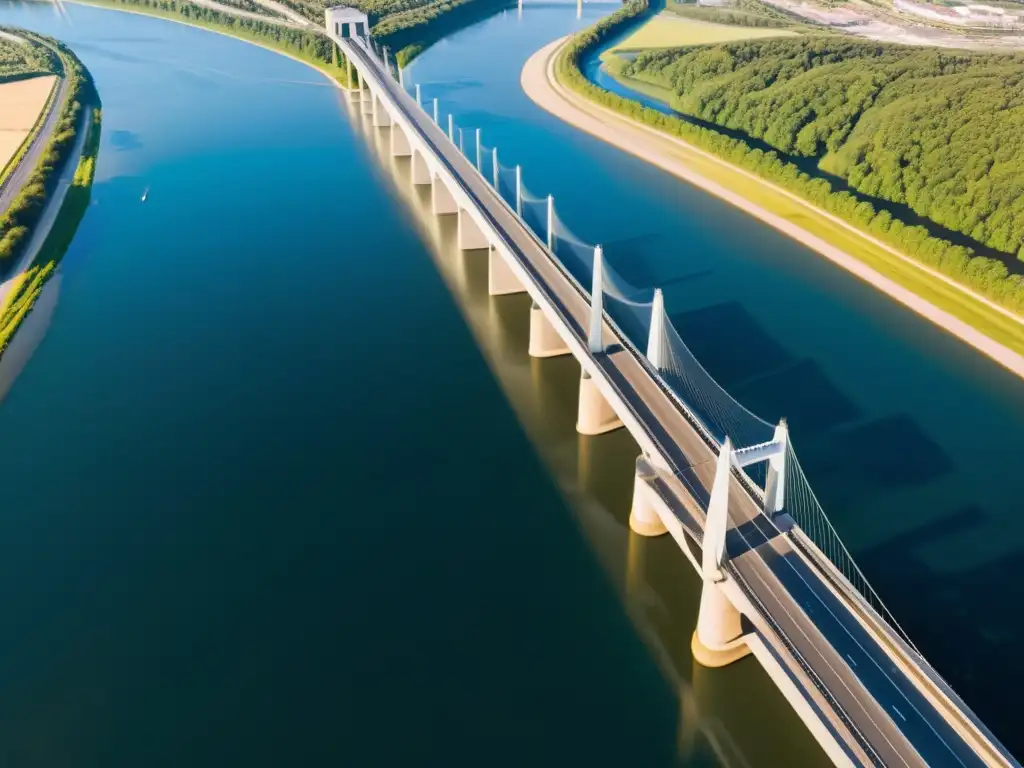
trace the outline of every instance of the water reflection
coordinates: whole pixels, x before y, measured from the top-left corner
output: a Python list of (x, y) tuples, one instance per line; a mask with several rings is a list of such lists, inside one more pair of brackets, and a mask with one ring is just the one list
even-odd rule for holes
[(694, 662), (688, 649), (699, 605), (699, 579), (670, 536), (651, 541), (634, 535), (628, 526), (635, 459), (640, 449), (625, 429), (597, 437), (580, 436), (575, 429), (580, 366), (570, 355), (540, 360), (527, 356), (530, 300), (526, 294), (490, 297), (487, 291), (487, 251), (461, 251), (457, 246), (456, 217), (431, 215), (429, 186), (412, 186), (409, 158), (391, 158), (389, 128), (374, 128), (358, 106), (342, 97), (345, 110), (379, 160), (377, 170), (405, 205), (495, 377), (528, 436), (574, 512), (576, 524), (622, 600), (623, 606), (678, 699), (678, 763), (687, 766), (822, 766), (829, 761), (759, 665), (752, 658), (721, 670), (706, 670)]
[(14, 382), (44, 338), (52, 320), (59, 298), (62, 274), (59, 272), (46, 282), (38, 298), (0, 358), (0, 403), (5, 399)]

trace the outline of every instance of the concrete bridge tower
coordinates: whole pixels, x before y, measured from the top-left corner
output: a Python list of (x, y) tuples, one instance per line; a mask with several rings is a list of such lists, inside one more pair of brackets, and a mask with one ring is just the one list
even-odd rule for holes
[(369, 28), (368, 17), (357, 8), (343, 5), (331, 6), (325, 10), (325, 25), (328, 32), (340, 38), (354, 38), (358, 37), (365, 38), (369, 37)]

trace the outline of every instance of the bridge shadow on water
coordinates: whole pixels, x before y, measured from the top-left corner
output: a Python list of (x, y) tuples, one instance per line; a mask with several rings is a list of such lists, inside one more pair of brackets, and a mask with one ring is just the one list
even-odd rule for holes
[[(671, 760), (652, 764), (695, 766), (773, 766), (780, 760), (791, 766), (822, 766), (826, 758), (771, 681), (751, 659), (721, 670), (707, 670), (694, 662), (689, 650), (700, 598), (700, 580), (671, 537), (647, 540), (631, 532), (628, 524), (638, 446), (626, 429), (595, 437), (579, 436), (576, 430), (580, 366), (571, 356), (537, 359), (528, 357), (530, 299), (525, 294), (488, 297), (486, 251), (460, 251), (455, 245), (455, 217), (430, 215), (428, 187), (410, 188), (408, 160), (388, 157), (385, 131), (371, 130), (366, 119), (358, 121), (403, 204), (411, 209), (414, 222), (490, 368), (542, 460), (572, 508), (576, 533), (585, 538), (613, 588), (618, 592), (629, 619), (644, 642), (670, 697), (651, 708), (676, 719), (672, 731), (674, 755)], [(763, 754), (763, 744), (771, 738), (773, 755)], [(778, 715), (770, 719), (762, 717), (765, 705)], [(581, 653), (586, 653), (587, 639), (580, 637)], [(595, 625), (595, 631), (607, 633), (609, 627)], [(551, 520), (554, 530), (567, 521)], [(629, 667), (631, 678), (644, 671)], [(581, 599), (580, 610), (592, 610)]]
[(986, 531), (998, 531), (989, 512), (974, 505), (950, 511), (947, 515), (857, 554), (858, 562), (926, 657), (1014, 755), (1024, 754), (1024, 738), (1019, 707), (1014, 704), (1013, 682), (1024, 678), (1024, 613), (1015, 609), (1024, 604), (1024, 553), (1008, 552), (969, 566), (962, 558), (972, 558), (973, 549), (963, 543), (986, 538)]
[[(628, 532), (628, 510), (635, 445), (624, 431), (597, 439), (576, 437), (573, 424), (579, 370), (572, 359), (529, 360), (524, 353), (528, 334), (525, 297), (486, 297), (486, 255), (465, 253), (438, 257), (441, 270), (532, 440), (578, 512), (579, 525), (614, 582), (622, 578), (627, 609), (654, 648), (667, 677), (682, 691), (680, 709), (685, 719), (695, 706), (732, 724), (747, 711), (760, 722), (764, 712), (732, 706), (762, 680), (740, 666), (715, 672), (739, 691), (719, 712), (703, 698), (694, 704), (696, 672), (684, 649), (695, 622), (698, 590), (695, 577), (671, 540), (643, 541)], [(938, 487), (957, 470), (950, 456), (910, 416), (898, 413), (866, 421), (863, 411), (814, 359), (795, 356), (780, 343), (737, 301), (670, 312), (670, 318), (699, 361), (737, 400), (769, 422), (787, 416), (801, 461), (815, 491), (838, 531), (850, 544), (880, 514), (898, 516), (906, 510), (891, 501), (903, 492)], [(963, 565), (952, 543), (986, 531), (991, 515), (974, 506), (944, 514), (938, 504), (914, 522), (915, 509), (890, 534), (851, 549), (862, 569), (918, 646), (1014, 752), (1024, 753), (1024, 738), (1013, 739), (1016, 718), (996, 680), (1021, 678), (1024, 668), (1016, 649), (1024, 642), (1024, 618), (1011, 609), (1023, 599), (1024, 554), (1002, 554), (977, 565)], [(608, 258), (627, 281), (635, 285), (658, 285), (657, 276), (641, 255), (652, 236), (645, 235), (618, 242)], [(771, 539), (773, 532), (756, 523), (730, 533), (727, 545), (734, 557)], [(408, 185), (408, 161), (388, 158), (382, 148), (381, 131), (375, 145), (385, 167), (398, 168), (399, 184)], [(426, 213), (426, 187), (402, 196), (416, 206), (433, 233), (436, 221)], [(451, 217), (437, 229), (434, 251), (449, 250), (453, 235)], [(702, 269), (676, 279), (679, 283), (699, 280), (714, 270)], [(923, 551), (946, 551), (945, 570)], [(759, 690), (758, 699), (771, 700), (772, 693)]]

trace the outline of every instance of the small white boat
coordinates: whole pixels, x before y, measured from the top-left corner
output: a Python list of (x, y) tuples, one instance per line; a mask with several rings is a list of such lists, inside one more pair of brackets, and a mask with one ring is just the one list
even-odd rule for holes
[(147, 187), (144, 191), (141, 198), (141, 202), (146, 202), (149, 192), (149, 188)]

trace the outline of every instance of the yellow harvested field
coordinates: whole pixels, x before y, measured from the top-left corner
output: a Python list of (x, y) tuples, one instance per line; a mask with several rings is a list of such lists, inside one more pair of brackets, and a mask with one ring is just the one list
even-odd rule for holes
[(796, 33), (784, 29), (731, 26), (683, 18), (663, 11), (652, 18), (634, 33), (614, 46), (610, 51), (616, 51), (675, 47), (771, 37), (791, 36)]
[(10, 158), (14, 156), (35, 124), (44, 107), (57, 79), (55, 75), (47, 75), (29, 79), (0, 84), (0, 171), (6, 166)]

